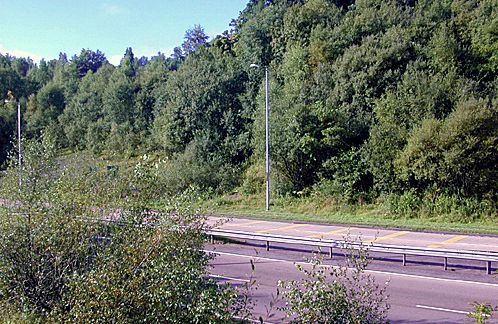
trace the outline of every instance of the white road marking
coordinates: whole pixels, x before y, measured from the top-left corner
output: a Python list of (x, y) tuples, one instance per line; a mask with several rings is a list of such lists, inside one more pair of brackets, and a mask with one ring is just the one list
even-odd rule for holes
[(235, 281), (239, 281), (249, 283), (250, 281), (251, 280), (237, 278), (224, 276), (223, 275), (209, 274), (209, 277), (224, 279)]
[[(416, 275), (399, 273), (382, 271), (374, 270), (365, 270), (365, 272), (403, 277), (438, 281), (447, 282), (467, 284), (478, 285), (498, 288), (498, 284), (472, 281), (453, 279), (449, 279), (434, 277)], [(294, 264), (309, 265), (309, 262), (297, 262), (279, 259), (271, 258), (256, 256), (251, 256), (247, 255), (224, 252), (208, 250), (205, 250), (206, 253), (212, 253), (222, 255), (233, 256), (247, 258), (252, 258), (256, 260), (259, 260), (275, 262), (280, 262)]]
[(498, 284), (489, 283), (483, 282), (471, 281), (455, 279), (450, 279), (434, 277), (423, 276), (419, 275), (415, 275), (399, 273), (381, 271), (373, 270), (366, 270), (365, 272), (382, 274), (399, 276), (413, 278), (430, 280), (446, 282), (460, 283), (465, 284), (479, 285), (498, 288)]
[[(258, 320), (243, 318), (238, 316), (234, 316), (233, 318), (243, 321), (248, 321), (252, 323), (262, 323)], [(266, 321), (263, 322), (266, 324), (273, 324), (273, 323)]]
[(421, 305), (415, 305), (416, 308), (419, 308), (433, 310), (447, 312), (462, 314), (468, 315), (471, 312), (457, 310), (449, 309), (444, 308), (436, 307)]
[(224, 252), (208, 250), (204, 250), (204, 252), (209, 253), (217, 254), (220, 255), (235, 256), (247, 258), (251, 258), (259, 260), (270, 261), (275, 262), (292, 263), (296, 263), (291, 261), (286, 260), (278, 259), (257, 256), (251, 256), (247, 255), (239, 254)]

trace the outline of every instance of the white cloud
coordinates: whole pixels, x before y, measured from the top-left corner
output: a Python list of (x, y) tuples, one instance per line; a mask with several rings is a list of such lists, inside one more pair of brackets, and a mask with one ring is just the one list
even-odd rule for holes
[(8, 49), (3, 46), (3, 44), (0, 44), (0, 53), (5, 55), (6, 54), (17, 57), (31, 58), (35, 63), (39, 63), (42, 57), (34, 53), (33, 53), (19, 49)]
[(109, 57), (108, 56), (108, 60), (112, 65), (117, 66), (120, 64), (120, 60), (122, 59), (123, 55), (113, 55)]
[(103, 11), (108, 15), (113, 16), (120, 16), (127, 15), (129, 12), (130, 11), (126, 8), (115, 4), (105, 3), (102, 6)]

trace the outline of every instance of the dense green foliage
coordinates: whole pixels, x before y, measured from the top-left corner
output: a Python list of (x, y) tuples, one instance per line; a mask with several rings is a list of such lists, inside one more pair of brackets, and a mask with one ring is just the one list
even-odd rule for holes
[(388, 283), (382, 285), (378, 284), (372, 276), (365, 273), (368, 262), (368, 251), (363, 249), (355, 250), (350, 247), (346, 247), (347, 253), (344, 264), (336, 267), (324, 265), (322, 259), (318, 256), (311, 260), (311, 266), (297, 265), (298, 270), (303, 273), (305, 279), (279, 282), (279, 287), (283, 288), (283, 298), (285, 302), (283, 309), (291, 320), (291, 323), (353, 323), (357, 324), (364, 323), (386, 323), (388, 310), (390, 306), (387, 302), (388, 297), (386, 291)]
[[(231, 25), (232, 29), (210, 41), (198, 24), (186, 33), (185, 40), (171, 57), (135, 58), (131, 49), (127, 49), (119, 67), (108, 64), (102, 52), (85, 49), (69, 60), (63, 53), (58, 59), (36, 65), (28, 59), (0, 56), (0, 94), (12, 88), (23, 106), (25, 136), (36, 137), (43, 131), (52, 135), (59, 147), (74, 151), (85, 150), (108, 157), (140, 156), (145, 153), (169, 162), (159, 164), (173, 169), (163, 171), (164, 189), (168, 192), (194, 186), (226, 193), (240, 186), (247, 192), (261, 191), (264, 142), (264, 69), (248, 69), (251, 62), (270, 68), (271, 142), (273, 190), (278, 195), (303, 195), (319, 188), (335, 198), (353, 203), (387, 197), (398, 203), (412, 194), (416, 209), (428, 202), (453, 201), (445, 206), (473, 204), (487, 206), (480, 215), (495, 214), (498, 189), (498, 0), (272, 0), (251, 0)], [(0, 161), (5, 160), (11, 134), (15, 133), (15, 105), (2, 103), (0, 109)], [(465, 216), (476, 216), (470, 210)]]
[(154, 187), (152, 169), (138, 164), (133, 170), (108, 170), (82, 157), (61, 167), (54, 154), (53, 140), (46, 137), (43, 142), (33, 141), (26, 143), (21, 173), (22, 187), (18, 186), (18, 167), (14, 158), (0, 181), (2, 204), (0, 208), (0, 309), (8, 312), (0, 317), (4, 321), (25, 320), (31, 322), (135, 323), (140, 322), (196, 323), (227, 323), (245, 306), (238, 298), (237, 290), (208, 278), (208, 265), (212, 257), (203, 251), (205, 223), (203, 217), (189, 207), (191, 195), (187, 193), (166, 201), (160, 210), (152, 212), (146, 207), (157, 192)]

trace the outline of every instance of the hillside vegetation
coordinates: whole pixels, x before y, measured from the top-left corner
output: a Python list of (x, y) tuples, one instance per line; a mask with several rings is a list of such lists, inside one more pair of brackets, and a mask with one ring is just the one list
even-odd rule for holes
[[(161, 54), (150, 59), (134, 57), (132, 49), (127, 49), (119, 66), (113, 67), (99, 50), (83, 49), (80, 54), (69, 59), (62, 52), (59, 59), (35, 64), (28, 59), (0, 55), (0, 92), (4, 97), (10, 89), (20, 99), (23, 112), (23, 132), (27, 138), (38, 138), (42, 132), (52, 137), (63, 153), (83, 151), (114, 160), (142, 157), (140, 163), (157, 166), (161, 194), (170, 195), (192, 187), (215, 194), (237, 191), (245, 195), (257, 195), (264, 190), (264, 69), (248, 68), (253, 63), (270, 69), (270, 80), (272, 180), (274, 197), (332, 199), (352, 206), (389, 201), (389, 212), (396, 215), (449, 215), (457, 221), (496, 220), (498, 191), (498, 0), (250, 0), (245, 9), (232, 21), (230, 30), (210, 40), (198, 24), (186, 32), (184, 41), (169, 58)], [(14, 136), (16, 112), (14, 103), (4, 104), (0, 109), (0, 160), (5, 161)]]

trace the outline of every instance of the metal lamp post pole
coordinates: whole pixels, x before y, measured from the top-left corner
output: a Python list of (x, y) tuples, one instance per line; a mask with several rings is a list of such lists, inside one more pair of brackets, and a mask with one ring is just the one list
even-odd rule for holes
[(17, 103), (17, 126), (18, 146), (18, 157), (19, 177), (19, 189), (21, 189), (22, 182), (21, 169), (21, 117), (20, 100), (18, 100)]
[(268, 211), (270, 208), (270, 157), (269, 128), (269, 74), (268, 67), (265, 67), (265, 125), (266, 159), (266, 210)]
[[(270, 134), (269, 123), (269, 107), (270, 109), (269, 100), (269, 70), (267, 66), (265, 68), (265, 146), (266, 168), (266, 210), (270, 210), (270, 147), (269, 138)], [(250, 67), (259, 68), (261, 67), (256, 64), (251, 64)]]

